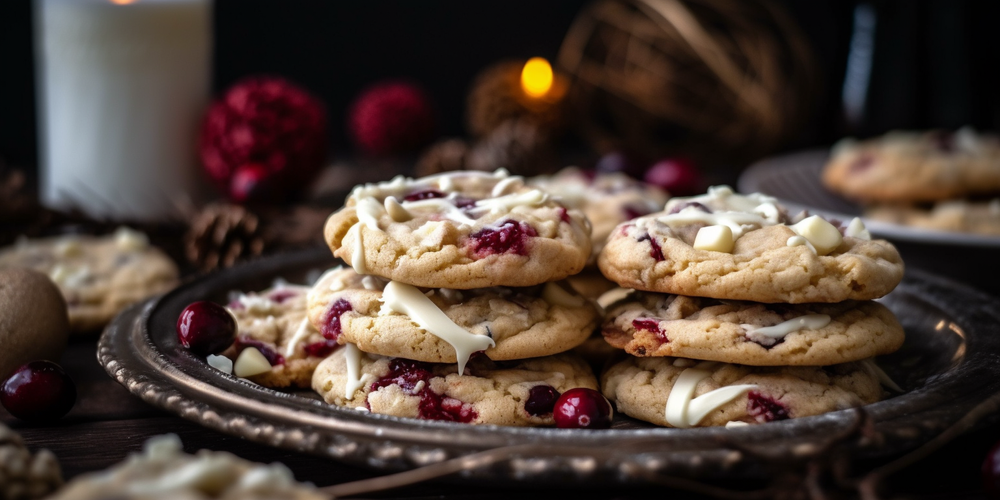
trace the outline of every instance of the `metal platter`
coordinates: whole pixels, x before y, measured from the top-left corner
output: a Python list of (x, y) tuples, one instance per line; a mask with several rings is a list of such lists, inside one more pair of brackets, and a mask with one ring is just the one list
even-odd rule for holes
[[(277, 277), (296, 282), (335, 263), (325, 248), (267, 258), (191, 281), (168, 294), (132, 308), (120, 315), (105, 331), (99, 343), (98, 358), (109, 374), (146, 402), (218, 431), (269, 445), (390, 471), (411, 468), (500, 447), (513, 446), (509, 458), (464, 470), (462, 477), (493, 481), (628, 483), (646, 482), (652, 475), (680, 475), (692, 477), (752, 477), (766, 473), (754, 449), (766, 450), (768, 455), (807, 456), (856, 423), (858, 412), (850, 410), (729, 430), (723, 428), (663, 429), (618, 415), (612, 430), (590, 430), (480, 426), (390, 417), (327, 405), (307, 391), (283, 392), (265, 388), (212, 369), (204, 360), (177, 346), (175, 320), (186, 305), (199, 299), (225, 302), (228, 291), (266, 289)], [(899, 287), (881, 301), (897, 314), (908, 335), (902, 350), (879, 359), (880, 366), (906, 391), (863, 409), (874, 419), (876, 437), (845, 442), (850, 452), (869, 457), (887, 456), (911, 449), (936, 436), (986, 398), (1000, 391), (1000, 307), (992, 297), (934, 275), (910, 272)]]

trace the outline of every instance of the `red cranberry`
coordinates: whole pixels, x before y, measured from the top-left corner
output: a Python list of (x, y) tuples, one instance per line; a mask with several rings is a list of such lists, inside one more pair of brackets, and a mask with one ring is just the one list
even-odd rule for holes
[(464, 210), (465, 209), (474, 207), (477, 201), (473, 198), (458, 196), (451, 200), (456, 207)]
[(645, 173), (644, 180), (648, 183), (664, 189), (676, 196), (692, 195), (699, 193), (703, 190), (703, 182), (699, 173), (692, 163), (688, 160), (680, 158), (671, 158), (662, 160), (654, 165)]
[(789, 419), (790, 415), (787, 407), (780, 403), (776, 400), (757, 391), (750, 391), (748, 394), (747, 411), (750, 416), (754, 417), (757, 422), (764, 423), (779, 420)]
[(528, 224), (511, 220), (507, 220), (497, 227), (487, 227), (471, 235), (473, 253), (478, 259), (493, 254), (512, 253), (522, 255), (527, 255), (527, 246), (528, 238), (537, 236), (537, 231)]
[(404, 197), (404, 201), (415, 201), (438, 198), (442, 198), (446, 197), (446, 194), (440, 191), (432, 189), (425, 189), (427, 190), (416, 191), (409, 194)]
[(199, 355), (206, 356), (210, 354), (217, 354), (233, 344), (237, 331), (237, 325), (235, 319), (224, 307), (209, 301), (200, 301), (188, 305), (179, 316), (176, 327), (179, 342), (184, 347)]
[(26, 421), (49, 421), (58, 419), (68, 413), (75, 403), (77, 396), (76, 386), (63, 369), (57, 363), (42, 360), (30, 362), (19, 367), (0, 387), (0, 402), (13, 416)]
[(325, 357), (332, 353), (339, 345), (336, 340), (328, 339), (324, 339), (324, 340), (305, 345), (304, 349), (307, 355), (315, 357)]
[(988, 453), (982, 465), (982, 483), (985, 493), (991, 498), (1000, 498), (1000, 443), (997, 443)]
[(575, 388), (567, 391), (560, 396), (554, 405), (553, 414), (556, 426), (560, 428), (577, 428), (600, 429), (609, 428), (611, 424), (613, 415), (611, 405), (601, 393), (595, 390), (586, 388)]
[(299, 296), (301, 292), (291, 289), (279, 289), (275, 290), (268, 294), (267, 298), (272, 301), (276, 303), (281, 304), (290, 299)]
[(571, 221), (570, 217), (566, 208), (561, 206), (557, 208), (557, 212), (559, 215), (561, 221), (566, 223), (570, 223)]
[(420, 362), (399, 358), (395, 358), (390, 361), (389, 368), (389, 373), (372, 383), (370, 387), (370, 392), (374, 392), (383, 387), (395, 385), (409, 394), (419, 396), (418, 417), (422, 419), (469, 423), (479, 416), (472, 406), (457, 399), (436, 393), (430, 389), (430, 380), (433, 376), (428, 365)]
[(239, 353), (248, 347), (255, 347), (264, 356), (272, 367), (285, 364), (284, 356), (277, 352), (273, 345), (254, 339), (246, 335), (241, 335), (236, 341), (236, 347)]
[(665, 258), (662, 252), (662, 249), (657, 240), (647, 233), (642, 236), (638, 238), (638, 241), (649, 241), (651, 246), (650, 255), (653, 259), (654, 258), (657, 262), (665, 260)]
[(850, 164), (848, 169), (851, 174), (856, 174), (867, 170), (875, 164), (875, 156), (869, 153), (863, 153), (854, 159), (854, 161)]
[(655, 334), (658, 339), (663, 343), (668, 343), (669, 341), (664, 331), (659, 327), (659, 321), (653, 318), (637, 318), (631, 323), (636, 330), (647, 331)]
[(551, 413), (560, 394), (556, 389), (548, 385), (536, 385), (529, 390), (529, 394), (524, 406), (527, 413), (533, 416), (539, 416)]
[(325, 320), (320, 333), (327, 339), (336, 341), (342, 332), (341, 317), (344, 313), (354, 310), (351, 305), (346, 299), (338, 299), (330, 308), (327, 312)]

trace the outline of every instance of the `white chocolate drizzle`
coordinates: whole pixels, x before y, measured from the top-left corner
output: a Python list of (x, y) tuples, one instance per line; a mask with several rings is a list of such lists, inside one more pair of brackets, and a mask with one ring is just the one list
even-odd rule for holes
[(299, 326), (293, 336), (289, 341), (286, 347), (284, 355), (287, 358), (292, 358), (296, 352), (296, 348), (310, 333), (310, 325), (307, 317), (300, 322)]
[(449, 343), (455, 349), (459, 374), (464, 373), (465, 366), (472, 353), (484, 350), (495, 346), (494, 340), (487, 336), (474, 334), (462, 328), (454, 322), (439, 308), (416, 287), (391, 280), (384, 289), (381, 300), (387, 309), (407, 316), (419, 327)]
[(346, 343), (344, 346), (344, 352), (347, 368), (347, 380), (345, 386), (345, 394), (344, 396), (346, 400), (352, 400), (357, 390), (363, 386), (365, 377), (361, 376), (360, 372), (361, 352), (354, 343)]
[(772, 326), (762, 327), (746, 324), (740, 325), (745, 329), (747, 338), (754, 341), (768, 345), (774, 344), (776, 340), (781, 339), (791, 333), (803, 330), (816, 330), (827, 326), (831, 321), (831, 316), (823, 314), (811, 314), (794, 318)]
[(676, 428), (687, 428), (695, 426), (709, 414), (744, 393), (756, 387), (756, 385), (738, 385), (721, 387), (698, 397), (693, 398), (696, 387), (699, 382), (711, 376), (712, 369), (717, 363), (707, 362), (683, 370), (680, 374), (672, 387), (666, 403), (665, 416), (667, 423)]
[(486, 199), (477, 201), (475, 205), (475, 210), (485, 209), (495, 213), (508, 212), (518, 206), (536, 206), (545, 202), (548, 200), (548, 195), (537, 189), (533, 189), (522, 193), (511, 194), (499, 197)]
[(806, 246), (814, 254), (818, 255), (817, 249), (804, 237), (799, 235), (795, 235), (788, 238), (786, 245), (790, 247), (801, 246)]

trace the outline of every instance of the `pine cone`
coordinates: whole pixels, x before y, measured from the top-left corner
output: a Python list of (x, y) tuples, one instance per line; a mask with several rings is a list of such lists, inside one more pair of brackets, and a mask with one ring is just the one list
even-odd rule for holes
[(559, 166), (558, 161), (546, 138), (539, 134), (537, 126), (530, 122), (519, 120), (508, 120), (472, 148), (467, 157), (467, 168), (472, 170), (492, 171), (503, 167), (513, 174), (531, 176), (555, 172)]
[(229, 267), (240, 260), (261, 255), (265, 246), (265, 241), (262, 235), (260, 220), (257, 216), (241, 206), (219, 203), (207, 206), (195, 216), (185, 236), (185, 252), (189, 261), (203, 271)]
[(507, 121), (514, 119), (530, 121), (537, 126), (540, 132), (548, 136), (555, 136), (565, 126), (563, 108), (560, 103), (549, 103), (529, 98), (521, 88), (521, 73), (525, 61), (502, 61), (487, 68), (476, 77), (467, 99), (467, 126), (474, 137), (484, 137), (491, 133)]
[(25, 446), (19, 435), (0, 423), (0, 500), (26, 500), (40, 498), (51, 493), (63, 484), (61, 469), (55, 456), (49, 451), (43, 449), (33, 456)]
[(417, 178), (444, 172), (466, 169), (466, 160), (469, 148), (466, 142), (460, 139), (448, 139), (436, 143), (426, 150), (416, 164), (415, 171)]

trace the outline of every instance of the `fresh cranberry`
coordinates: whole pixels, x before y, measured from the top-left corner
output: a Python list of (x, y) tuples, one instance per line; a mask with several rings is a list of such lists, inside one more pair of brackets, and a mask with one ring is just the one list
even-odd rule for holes
[(699, 173), (692, 163), (688, 160), (680, 158), (668, 158), (660, 161), (652, 166), (644, 175), (644, 180), (648, 183), (666, 190), (672, 194), (681, 196), (697, 194), (703, 190), (703, 182)]
[(408, 394), (419, 396), (420, 400), (418, 407), (418, 417), (422, 419), (469, 423), (479, 416), (472, 406), (457, 399), (435, 393), (429, 388), (432, 375), (428, 364), (400, 358), (393, 358), (389, 364), (389, 373), (372, 383), (370, 387), (370, 392), (374, 392), (383, 387), (395, 385)]
[(342, 332), (341, 317), (344, 313), (354, 310), (351, 305), (346, 299), (338, 299), (330, 308), (327, 312), (325, 321), (321, 329), (321, 334), (327, 339), (336, 341)]
[(527, 246), (528, 238), (537, 236), (537, 231), (528, 224), (507, 219), (496, 228), (490, 227), (485, 228), (469, 236), (472, 242), (472, 252), (478, 259), (489, 255), (507, 253), (513, 253), (519, 255), (527, 255)]
[(991, 498), (1000, 498), (1000, 443), (997, 443), (988, 453), (982, 465), (982, 483), (986, 494)]
[(566, 223), (570, 223), (571, 221), (566, 208), (561, 206), (557, 208), (557, 212), (561, 221)]
[(611, 424), (613, 415), (611, 405), (604, 396), (596, 390), (585, 388), (575, 388), (567, 391), (560, 396), (554, 405), (553, 414), (556, 426), (560, 428), (577, 428), (600, 429), (609, 428)]
[(415, 201), (438, 198), (442, 198), (446, 197), (446, 194), (440, 191), (432, 189), (428, 189), (410, 193), (404, 197), (404, 201)]
[(237, 325), (235, 319), (224, 307), (209, 301), (199, 301), (189, 305), (183, 310), (178, 319), (176, 329), (180, 344), (194, 353), (203, 356), (220, 353), (232, 344), (237, 332)]
[(665, 260), (662, 249), (657, 240), (647, 233), (644, 235), (638, 238), (638, 241), (649, 241), (651, 246), (650, 255), (654, 259), (659, 262)]
[(632, 321), (632, 325), (636, 330), (647, 331), (655, 334), (661, 343), (668, 343), (669, 341), (664, 331), (659, 327), (659, 321), (653, 318), (637, 318)]
[(704, 204), (697, 202), (684, 202), (675, 206), (670, 210), (669, 214), (674, 214), (678, 213), (687, 208), (693, 207), (706, 213), (712, 213), (712, 210)]
[(556, 389), (548, 385), (536, 385), (529, 390), (529, 395), (524, 405), (526, 412), (533, 416), (539, 416), (551, 413), (560, 394)]
[(748, 394), (747, 411), (750, 416), (754, 417), (757, 422), (764, 423), (779, 420), (785, 420), (790, 418), (788, 408), (774, 399), (762, 394), (757, 391), (750, 391)]
[(42, 360), (29, 362), (16, 369), (0, 388), (0, 402), (13, 416), (26, 421), (49, 421), (58, 419), (68, 413), (75, 403), (77, 396), (76, 386), (63, 369), (57, 363)]
[(236, 342), (236, 347), (239, 352), (248, 347), (254, 347), (264, 356), (272, 367), (285, 364), (284, 356), (277, 352), (274, 347), (270, 344), (257, 340), (245, 335), (241, 335)]
[(476, 200), (472, 198), (460, 196), (457, 196), (451, 200), (454, 205), (458, 208), (463, 209), (471, 208), (475, 206)]
[(336, 340), (328, 339), (323, 339), (325, 340), (308, 344), (303, 347), (307, 355), (315, 357), (325, 357), (332, 353), (339, 345)]
[(875, 164), (875, 156), (869, 153), (864, 153), (860, 155), (850, 164), (848, 169), (851, 174), (856, 174), (867, 170)]

